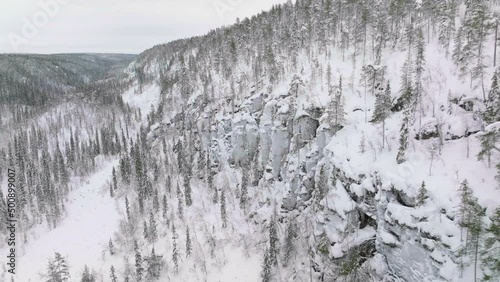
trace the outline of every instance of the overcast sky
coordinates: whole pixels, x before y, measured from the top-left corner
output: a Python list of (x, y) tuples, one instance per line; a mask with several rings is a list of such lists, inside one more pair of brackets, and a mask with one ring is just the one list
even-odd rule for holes
[(234, 23), (237, 17), (243, 18), (268, 9), (274, 4), (287, 2), (285, 0), (0, 0), (0, 53), (63, 53), (86, 52), (113, 53), (139, 53), (155, 45), (177, 39), (206, 33), (213, 28)]

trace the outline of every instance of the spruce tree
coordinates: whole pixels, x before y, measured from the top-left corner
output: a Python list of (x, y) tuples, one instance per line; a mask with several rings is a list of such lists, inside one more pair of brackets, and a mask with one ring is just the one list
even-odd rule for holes
[(182, 194), (179, 186), (177, 183), (177, 190), (176, 188), (177, 193), (178, 205), (177, 205), (179, 217), (181, 219), (183, 219), (183, 207)]
[(389, 81), (385, 89), (385, 91), (381, 86), (378, 90), (376, 96), (375, 108), (374, 113), (372, 118), (372, 122), (382, 122), (382, 148), (384, 148), (385, 142), (385, 123), (386, 119), (390, 116), (391, 112), (392, 103), (391, 96), (391, 91)]
[(114, 266), (111, 266), (110, 271), (110, 276), (111, 282), (117, 282), (118, 280), (115, 273), (115, 269)]
[(167, 219), (168, 204), (166, 194), (163, 195), (162, 207), (163, 205), (162, 215), (165, 220)]
[(131, 218), (130, 213), (129, 202), (127, 196), (125, 202), (126, 209), (126, 213), (128, 222), (130, 222)]
[(481, 151), (477, 154), (478, 160), (482, 160), (486, 157), (488, 161), (488, 166), (491, 166), (491, 157), (494, 151), (495, 152), (500, 152), (499, 144), (500, 140), (500, 129), (490, 129), (492, 130), (488, 130), (480, 135), (479, 137), (481, 145)]
[(190, 236), (189, 227), (186, 227), (186, 257), (189, 257), (191, 254), (192, 248), (191, 244), (191, 240)]
[(115, 251), (113, 241), (112, 243), (111, 237), (108, 244), (110, 254), (113, 255), (114, 255)]
[(117, 177), (115, 168), (113, 167), (112, 171), (112, 175), (113, 189), (114, 190), (116, 191), (118, 189), (117, 184)]
[(184, 180), (184, 190), (185, 200), (186, 206), (191, 206), (192, 204), (191, 192), (190, 177), (186, 174), (185, 173)]
[(221, 216), (222, 224), (222, 228), (226, 228), (227, 226), (227, 217), (226, 204), (225, 191), (226, 190), (222, 189), (221, 194), (220, 204)]
[(297, 233), (297, 229), (294, 218), (290, 218), (287, 227), (283, 253), (283, 265), (286, 267), (292, 256), (296, 254), (295, 239), (298, 234)]
[(406, 157), (405, 156), (409, 143), (409, 137), (410, 115), (410, 111), (407, 107), (404, 112), (403, 120), (400, 132), (399, 144), (400, 144), (396, 160), (398, 164), (401, 164), (406, 161)]
[(275, 215), (274, 214), (270, 221), (269, 230), (269, 257), (271, 265), (276, 266), (277, 266), (278, 262), (279, 246), (279, 240), (277, 232), (277, 227)]
[(162, 257), (156, 254), (153, 246), (151, 253), (149, 257), (145, 259), (147, 262), (147, 266), (146, 273), (147, 281), (155, 281), (159, 279), (161, 274), (161, 270), (163, 265), (162, 262)]
[(241, 193), (240, 198), (240, 208), (244, 210), (245, 210), (246, 205), (248, 200), (248, 180), (249, 182), (248, 175), (248, 169), (244, 169), (244, 170), (242, 173)]
[(178, 249), (177, 240), (178, 235), (177, 235), (174, 223), (172, 223), (172, 242), (173, 246), (172, 251), (172, 258), (174, 265), (174, 273), (177, 274), (179, 270), (179, 253)]
[(158, 189), (154, 189), (153, 206), (153, 210), (154, 208), (155, 213), (159, 213), (158, 212), (160, 208), (159, 199)]
[(417, 206), (421, 206), (425, 204), (425, 202), (428, 197), (428, 193), (426, 187), (425, 181), (422, 181), (422, 183), (418, 193), (417, 200)]
[(86, 264), (84, 267), (84, 270), (82, 274), (82, 278), (81, 278), (80, 282), (96, 282), (94, 274), (90, 272), (88, 267)]
[(486, 230), (484, 246), (484, 254), (482, 260), (482, 266), (484, 275), (483, 280), (486, 281), (495, 281), (500, 275), (500, 206), (495, 211), (495, 212), (491, 218), (491, 224)]
[(340, 78), (339, 85), (335, 87), (330, 88), (329, 94), (332, 98), (330, 103), (328, 113), (329, 115), (330, 125), (334, 133), (335, 133), (342, 127), (345, 122), (345, 115), (341, 84), (342, 82), (342, 78)]
[(497, 68), (492, 77), (491, 85), (486, 103), (486, 109), (483, 115), (485, 122), (489, 124), (495, 122), (500, 121), (500, 87), (498, 79), (499, 71)]
[(150, 212), (149, 227), (148, 238), (151, 243), (155, 243), (158, 237), (157, 230), (156, 222), (154, 216), (153, 212), (152, 211)]
[(272, 270), (273, 264), (271, 256), (270, 251), (269, 249), (266, 249), (264, 253), (264, 257), (261, 274), (262, 282), (271, 282), (273, 278), (273, 275)]
[(135, 240), (134, 244), (135, 258), (136, 277), (136, 281), (138, 282), (142, 282), (143, 270), (142, 258), (137, 241)]
[(110, 190), (110, 197), (113, 198), (114, 196), (114, 192), (113, 187), (110, 183), (109, 192)]
[(145, 240), (149, 241), (150, 239), (149, 229), (145, 220), (143, 223), (143, 235)]

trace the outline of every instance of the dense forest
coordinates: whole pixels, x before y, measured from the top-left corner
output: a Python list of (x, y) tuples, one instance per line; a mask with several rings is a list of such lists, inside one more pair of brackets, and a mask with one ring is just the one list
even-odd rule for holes
[[(75, 204), (70, 197), (106, 165), (112, 166), (98, 197), (109, 197), (116, 205), (118, 227), (105, 242), (95, 243), (100, 255), (79, 265), (78, 254), (64, 253), (64, 248), (49, 256), (40, 275), (47, 281), (232, 281), (243, 276), (251, 281), (500, 281), (500, 87), (497, 67), (498, 1), (429, 1), (387, 0), (369, 1), (323, 0), (296, 0), (200, 36), (156, 46), (135, 57), (119, 56), (56, 55), (52, 57), (3, 55), (0, 59), (0, 137), (0, 168), (15, 168), (18, 174), (19, 215), (23, 244), (35, 244), (39, 231), (62, 228), (68, 206)], [(5, 181), (5, 171), (0, 171), (0, 182)]]

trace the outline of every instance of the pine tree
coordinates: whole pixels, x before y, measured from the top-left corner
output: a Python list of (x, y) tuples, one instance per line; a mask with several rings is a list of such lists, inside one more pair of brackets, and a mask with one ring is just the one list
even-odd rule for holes
[(135, 240), (134, 244), (135, 258), (136, 276), (136, 281), (141, 282), (142, 280), (143, 271), (142, 258), (137, 241)]
[(189, 257), (191, 253), (192, 248), (191, 243), (189, 228), (190, 227), (186, 227), (186, 257)]
[(166, 194), (164, 194), (163, 197), (162, 205), (163, 207), (162, 215), (164, 219), (167, 219), (167, 215), (168, 205)]
[(143, 233), (144, 239), (149, 241), (150, 239), (149, 229), (145, 220), (143, 223)]
[(287, 228), (284, 247), (283, 254), (283, 265), (286, 267), (292, 256), (296, 254), (296, 248), (294, 244), (295, 239), (298, 234), (297, 233), (297, 229), (294, 218), (290, 218), (288, 223)]
[(226, 228), (227, 226), (227, 217), (226, 204), (225, 191), (226, 190), (222, 189), (220, 201), (221, 218), (222, 222), (222, 228)]
[(126, 213), (128, 222), (130, 222), (131, 219), (130, 214), (129, 202), (127, 196), (125, 202), (126, 209)]
[(162, 260), (162, 256), (156, 255), (155, 251), (153, 246), (151, 253), (151, 255), (144, 260), (148, 263), (147, 264), (146, 275), (147, 281), (155, 281), (159, 279), (161, 274), (161, 270), (163, 265)]
[(190, 179), (188, 175), (186, 174), (184, 177), (184, 190), (185, 200), (186, 206), (190, 206), (192, 205), (191, 190)]
[(117, 184), (117, 177), (115, 168), (113, 167), (112, 173), (113, 189), (114, 190), (116, 191), (118, 189)]
[(94, 275), (92, 273), (91, 274), (87, 265), (86, 266), (85, 264), (83, 273), (82, 275), (81, 282), (96, 282)]
[(406, 161), (406, 159), (405, 154), (409, 144), (409, 140), (410, 112), (408, 108), (404, 110), (404, 114), (403, 121), (400, 132), (400, 137), (399, 142), (400, 144), (396, 160), (398, 164), (401, 164)]
[(491, 157), (493, 152), (500, 152), (500, 149), (497, 144), (500, 142), (500, 129), (490, 129), (492, 130), (488, 130), (481, 135), (479, 137), (481, 144), (481, 151), (477, 154), (478, 160), (483, 160), (486, 156), (488, 161), (488, 165), (491, 166)]
[(273, 264), (271, 256), (270, 251), (269, 249), (266, 249), (264, 253), (264, 257), (261, 274), (262, 282), (271, 282), (273, 278), (272, 267)]
[(277, 266), (278, 262), (279, 246), (279, 240), (277, 232), (276, 220), (275, 217), (277, 215), (273, 215), (270, 222), (269, 229), (269, 246), (270, 244), (269, 251), (269, 257), (271, 265), (276, 266)]
[(244, 169), (244, 170), (242, 173), (241, 193), (240, 198), (240, 208), (244, 210), (245, 210), (246, 205), (248, 200), (248, 180), (249, 182), (248, 175), (248, 169)]
[(384, 92), (384, 88), (379, 88), (376, 95), (375, 110), (372, 118), (372, 122), (382, 122), (382, 148), (384, 148), (385, 142), (385, 123), (386, 119), (390, 116), (391, 112), (392, 103), (391, 96), (391, 91), (389, 82), (388, 82)]
[(482, 266), (484, 275), (483, 280), (486, 281), (495, 281), (496, 278), (500, 277), (500, 207), (495, 210), (495, 212), (491, 219), (491, 224), (486, 230), (484, 249), (484, 254), (482, 260)]
[(428, 193), (426, 188), (425, 181), (422, 181), (422, 183), (418, 193), (417, 200), (417, 206), (421, 206), (425, 204), (425, 202), (428, 197)]
[(174, 273), (177, 274), (179, 270), (179, 253), (177, 243), (177, 235), (174, 223), (172, 223), (172, 242), (173, 246), (172, 251), (172, 259), (174, 263)]
[(332, 98), (329, 107), (328, 113), (329, 115), (330, 125), (334, 132), (335, 133), (341, 128), (345, 122), (345, 116), (344, 105), (342, 95), (342, 78), (340, 78), (339, 85), (335, 87), (330, 88), (329, 93)]
[(108, 244), (109, 248), (109, 251), (111, 255), (114, 255), (115, 253), (114, 245), (111, 239), (110, 239)]
[(177, 185), (177, 189), (176, 190), (177, 192), (178, 206), (177, 205), (179, 217), (181, 219), (183, 219), (183, 207), (182, 194), (179, 185)]
[(66, 260), (64, 257), (62, 257), (60, 253), (56, 252), (54, 260), (49, 260), (48, 268), (46, 277), (48, 278), (47, 282), (60, 282), (69, 281), (70, 277), (70, 276)]
[(110, 271), (110, 276), (111, 282), (116, 282), (118, 281), (115, 273), (115, 269), (114, 266), (111, 266)]
[(155, 243), (158, 237), (156, 223), (153, 212), (152, 211), (150, 212), (149, 227), (148, 238), (151, 243)]
[(492, 79), (490, 90), (488, 95), (488, 99), (486, 102), (486, 109), (483, 115), (485, 122), (489, 124), (495, 122), (500, 121), (500, 86), (498, 80), (499, 70), (497, 69), (494, 73)]
[(110, 183), (109, 192), (110, 190), (110, 197), (113, 198), (114, 196), (114, 192), (113, 187)]
[(159, 199), (158, 189), (154, 189), (153, 206), (153, 210), (154, 208), (155, 213), (159, 213), (158, 212), (160, 208)]

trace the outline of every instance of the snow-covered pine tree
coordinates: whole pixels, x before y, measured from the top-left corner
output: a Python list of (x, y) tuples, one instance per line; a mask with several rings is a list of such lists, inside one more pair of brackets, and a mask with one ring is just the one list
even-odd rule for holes
[(178, 202), (178, 206), (177, 204), (179, 218), (182, 220), (184, 217), (183, 208), (183, 204), (184, 204), (182, 200), (182, 193), (178, 184), (175, 186), (177, 187), (176, 192)]
[(262, 282), (271, 282), (273, 278), (273, 272), (272, 274), (273, 268), (273, 264), (271, 256), (269, 249), (266, 249), (264, 253), (264, 258), (262, 266), (262, 270), (261, 274)]
[(148, 241), (150, 240), (149, 237), (150, 239), (149, 233), (149, 229), (147, 225), (147, 223), (144, 219), (143, 226), (143, 233), (144, 239)]
[(131, 219), (130, 212), (128, 197), (125, 198), (126, 213), (128, 222), (130, 222)]
[(153, 208), (156, 214), (157, 213), (158, 213), (160, 208), (159, 199), (159, 194), (158, 189), (155, 188), (154, 190), (153, 203)]
[(112, 176), (113, 190), (117, 191), (116, 190), (118, 189), (117, 178), (115, 167), (113, 167), (112, 172)]
[(385, 123), (386, 119), (390, 116), (391, 112), (392, 103), (391, 96), (391, 89), (388, 81), (386, 88), (379, 87), (376, 95), (375, 108), (373, 116), (371, 122), (382, 122), (382, 148), (384, 148), (385, 142)]
[(158, 236), (157, 231), (156, 220), (155, 220), (153, 212), (152, 211), (150, 212), (149, 227), (148, 238), (151, 243), (155, 243), (157, 240)]
[(345, 114), (342, 93), (342, 77), (340, 77), (339, 84), (338, 86), (330, 88), (329, 93), (331, 97), (331, 101), (328, 110), (330, 125), (335, 135), (338, 130), (342, 128), (342, 127), (345, 122)]
[(173, 222), (172, 223), (172, 246), (173, 244), (172, 253), (172, 260), (174, 264), (174, 273), (177, 274), (179, 270), (179, 252), (177, 243), (177, 239), (178, 235), (177, 235), (175, 226)]
[(185, 202), (188, 207), (192, 205), (191, 188), (190, 182), (190, 178), (187, 173), (184, 176), (184, 188)]
[(84, 267), (84, 270), (82, 274), (82, 278), (81, 278), (80, 282), (96, 282), (94, 274), (90, 272), (88, 267), (86, 264)]
[(186, 257), (189, 257), (191, 254), (192, 248), (190, 235), (189, 228), (190, 227), (186, 227)]
[(295, 240), (297, 235), (297, 229), (294, 217), (292, 216), (289, 220), (287, 227), (283, 253), (283, 266), (287, 266), (292, 256), (296, 255), (297, 250), (296, 249), (295, 244)]
[(398, 164), (401, 164), (406, 161), (406, 157), (405, 156), (409, 143), (409, 137), (410, 115), (410, 110), (411, 109), (407, 108), (404, 111), (403, 116), (404, 114), (400, 132), (399, 145), (399, 149), (397, 155), (396, 160)]
[(168, 219), (167, 218), (168, 205), (167, 198), (166, 194), (163, 195), (162, 208), (163, 208), (162, 211), (162, 215), (164, 220)]
[(244, 168), (242, 172), (241, 192), (240, 199), (240, 208), (244, 210), (245, 210), (246, 205), (248, 200), (248, 186), (249, 178), (248, 176), (249, 172), (249, 168)]
[(109, 251), (111, 253), (109, 254), (113, 256), (115, 254), (115, 250), (114, 245), (111, 238), (110, 239), (108, 245)]
[(496, 278), (500, 277), (500, 207), (495, 210), (495, 212), (491, 218), (491, 222), (490, 226), (486, 230), (484, 244), (484, 248), (482, 260), (482, 267), (484, 275), (483, 281), (495, 281)]
[(45, 281), (50, 282), (60, 282), (69, 281), (70, 277), (69, 271), (66, 260), (60, 253), (56, 252), (55, 255), (54, 260), (50, 259), (49, 260), (48, 268), (47, 269), (47, 273), (45, 276), (48, 280)]
[(114, 190), (112, 184), (110, 184), (109, 189), (110, 193), (110, 197), (113, 198), (114, 196)]
[(222, 228), (226, 228), (227, 226), (227, 217), (226, 202), (225, 191), (223, 188), (221, 192), (220, 204), (220, 208), (222, 224)]
[(484, 121), (488, 124), (500, 121), (500, 87), (498, 79), (499, 73), (499, 69), (496, 69), (492, 77), (491, 85), (486, 103), (486, 109), (483, 115)]
[(419, 189), (417, 199), (417, 206), (421, 206), (425, 204), (425, 202), (428, 197), (428, 193), (426, 187), (425, 181), (422, 181), (422, 183)]
[(118, 279), (116, 275), (114, 266), (112, 265), (110, 269), (110, 276), (111, 282), (117, 282), (118, 280)]
[(151, 281), (156, 281), (160, 278), (161, 274), (162, 266), (163, 268), (162, 256), (158, 255), (156, 255), (154, 247), (153, 246), (150, 256), (144, 259), (145, 260), (147, 264), (146, 273), (146, 278), (148, 282)]
[(495, 152), (500, 152), (499, 144), (500, 140), (500, 129), (496, 129), (492, 128), (494, 129), (488, 130), (480, 135), (479, 137), (481, 145), (481, 151), (477, 154), (478, 160), (482, 160), (486, 157), (488, 161), (488, 166), (491, 167), (491, 157), (494, 151)]
[(141, 282), (142, 281), (143, 271), (142, 257), (140, 252), (137, 240), (134, 241), (135, 260), (135, 264), (136, 272), (135, 271), (136, 276), (136, 280), (137, 282)]
[(269, 248), (268, 252), (270, 263), (273, 267), (278, 265), (279, 245), (279, 240), (277, 232), (277, 230), (276, 215), (274, 214), (271, 219), (269, 225)]

